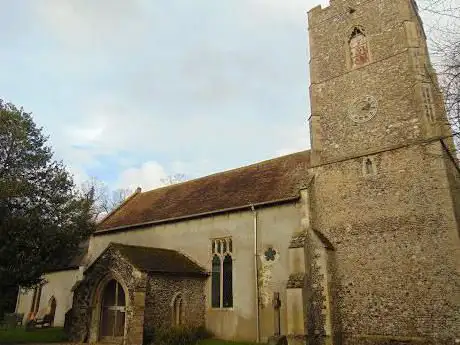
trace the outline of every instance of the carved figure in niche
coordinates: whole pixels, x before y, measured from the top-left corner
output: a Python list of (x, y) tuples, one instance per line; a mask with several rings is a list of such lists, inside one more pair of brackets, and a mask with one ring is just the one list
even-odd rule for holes
[(355, 28), (352, 33), (349, 42), (350, 52), (351, 56), (352, 68), (360, 67), (366, 64), (370, 61), (368, 42), (366, 37), (363, 32), (360, 28)]

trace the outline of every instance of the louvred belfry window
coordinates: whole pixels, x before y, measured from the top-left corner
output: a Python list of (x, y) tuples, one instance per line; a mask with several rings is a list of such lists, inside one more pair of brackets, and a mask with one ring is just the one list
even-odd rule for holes
[(233, 261), (232, 252), (233, 246), (231, 238), (212, 239), (212, 274), (211, 303), (213, 308), (229, 308), (233, 307)]
[(432, 93), (431, 89), (431, 85), (427, 83), (423, 83), (425, 84), (422, 84), (422, 92), (423, 106), (423, 110), (427, 120), (431, 122), (434, 122), (435, 120), (434, 107)]
[(361, 28), (355, 28), (352, 33), (349, 42), (350, 52), (351, 58), (352, 68), (360, 67), (370, 62), (370, 58), (368, 42), (367, 38)]

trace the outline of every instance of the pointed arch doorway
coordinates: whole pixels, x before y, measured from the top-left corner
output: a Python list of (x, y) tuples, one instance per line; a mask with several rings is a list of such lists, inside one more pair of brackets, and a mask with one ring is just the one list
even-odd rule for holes
[(102, 296), (100, 329), (99, 333), (101, 341), (116, 341), (124, 337), (125, 331), (126, 300), (125, 291), (118, 281), (112, 279), (106, 284)]

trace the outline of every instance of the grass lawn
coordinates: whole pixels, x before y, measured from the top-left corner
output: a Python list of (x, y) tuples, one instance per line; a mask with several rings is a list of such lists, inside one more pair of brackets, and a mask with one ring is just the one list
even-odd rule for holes
[(66, 336), (62, 328), (52, 328), (38, 329), (26, 331), (24, 328), (17, 328), (13, 329), (0, 329), (0, 344), (8, 344), (31, 343), (39, 343), (66, 342)]
[(207, 339), (198, 342), (198, 345), (255, 345), (255, 343), (239, 342), (234, 342), (221, 340), (213, 339)]
[[(47, 343), (64, 342), (67, 340), (64, 332), (62, 328), (52, 328), (38, 329), (27, 331), (23, 328), (18, 328), (14, 329), (10, 329), (6, 330), (0, 329), (0, 344), (15, 344), (38, 343)], [(213, 339), (207, 339), (198, 342), (198, 345), (256, 345), (253, 343), (239, 342), (235, 342)]]

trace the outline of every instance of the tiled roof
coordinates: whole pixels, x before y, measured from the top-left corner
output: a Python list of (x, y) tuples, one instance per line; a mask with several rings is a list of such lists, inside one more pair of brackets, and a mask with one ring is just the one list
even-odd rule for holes
[(137, 193), (128, 200), (99, 224), (96, 234), (110, 229), (130, 227), (206, 214), (248, 206), (298, 198), (300, 189), (304, 188), (309, 178), (307, 171), (310, 164), (310, 150), (296, 153), (269, 160), (177, 184), (141, 193)]
[(182, 254), (174, 250), (128, 245), (117, 243), (112, 243), (108, 246), (116, 250), (134, 266), (141, 271), (153, 273), (185, 274), (200, 275), (207, 275), (206, 270)]

